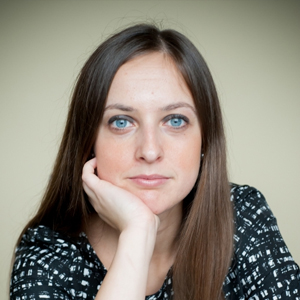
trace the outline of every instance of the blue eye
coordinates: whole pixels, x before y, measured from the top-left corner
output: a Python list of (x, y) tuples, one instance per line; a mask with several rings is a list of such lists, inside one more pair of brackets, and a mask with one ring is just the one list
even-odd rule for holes
[(121, 130), (126, 129), (134, 125), (134, 120), (128, 116), (120, 115), (116, 115), (118, 116), (113, 116), (113, 117), (109, 119), (108, 123), (111, 128), (117, 130)]
[(170, 115), (165, 118), (165, 124), (175, 129), (180, 129), (186, 126), (189, 122), (188, 118), (182, 115), (178, 114), (174, 115)]
[(122, 128), (126, 128), (129, 122), (127, 120), (123, 119), (118, 119), (120, 120), (115, 120), (112, 124), (116, 127), (121, 129)]
[(183, 121), (182, 119), (178, 118), (174, 118), (170, 120), (170, 122), (171, 126), (176, 127), (180, 127), (182, 125)]

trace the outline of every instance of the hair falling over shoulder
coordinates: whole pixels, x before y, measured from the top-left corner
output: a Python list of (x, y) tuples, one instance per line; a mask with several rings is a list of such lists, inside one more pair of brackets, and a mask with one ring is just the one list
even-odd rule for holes
[(194, 99), (201, 126), (204, 158), (203, 156), (198, 180), (193, 190), (184, 200), (184, 214), (181, 231), (178, 237), (178, 250), (173, 269), (174, 300), (223, 299), (222, 286), (230, 264), (233, 249), (233, 216), (226, 167), (226, 146), (220, 106), (214, 83), (204, 59), (195, 47), (185, 36), (174, 30), (160, 30), (155, 25), (139, 24), (128, 28), (110, 37), (97, 48), (84, 65), (79, 75), (73, 94), (62, 140), (50, 180), (37, 213), (25, 227), (18, 241), (28, 228), (43, 225), (71, 236), (76, 236), (84, 229), (89, 217), (93, 210), (82, 187), (82, 168), (90, 156), (96, 137), (97, 131), (103, 115), (106, 100), (111, 83), (117, 71), (124, 63), (137, 56), (152, 52), (163, 52), (174, 61), (187, 84)]

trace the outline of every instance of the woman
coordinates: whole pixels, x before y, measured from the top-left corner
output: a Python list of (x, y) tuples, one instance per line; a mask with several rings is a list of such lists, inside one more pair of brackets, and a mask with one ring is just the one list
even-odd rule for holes
[(261, 194), (248, 186), (229, 185), (226, 170), (225, 141), (219, 102), (212, 78), (204, 60), (190, 41), (178, 32), (171, 30), (160, 30), (153, 26), (144, 24), (131, 27), (111, 37), (96, 49), (82, 69), (75, 88), (64, 134), (52, 175), (38, 213), (26, 226), (19, 239), (11, 283), (11, 299), (141, 299), (221, 299), (300, 299), (299, 268), (292, 259), (279, 233), (275, 219)]

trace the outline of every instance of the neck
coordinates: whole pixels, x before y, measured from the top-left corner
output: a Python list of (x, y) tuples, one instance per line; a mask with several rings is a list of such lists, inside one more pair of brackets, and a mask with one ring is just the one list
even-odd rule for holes
[(153, 254), (153, 256), (158, 255), (162, 255), (164, 254), (169, 256), (171, 255), (175, 255), (177, 247), (176, 243), (180, 228), (181, 224), (182, 216), (182, 206), (181, 204), (174, 207), (170, 210), (165, 212), (159, 216), (160, 220), (160, 225), (157, 234), (156, 242)]

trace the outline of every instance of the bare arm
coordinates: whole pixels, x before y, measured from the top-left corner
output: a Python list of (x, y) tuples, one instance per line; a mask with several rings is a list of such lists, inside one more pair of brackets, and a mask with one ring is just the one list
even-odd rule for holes
[(110, 268), (95, 299), (100, 300), (124, 299), (133, 300), (140, 300), (145, 298), (146, 289), (149, 266), (153, 252), (159, 220), (141, 200), (132, 194), (105, 181), (99, 179), (94, 173), (96, 165), (95, 158), (85, 164), (83, 171), (83, 186), (90, 199), (90, 201), (98, 214), (106, 223), (120, 231), (120, 235), (116, 253)]

